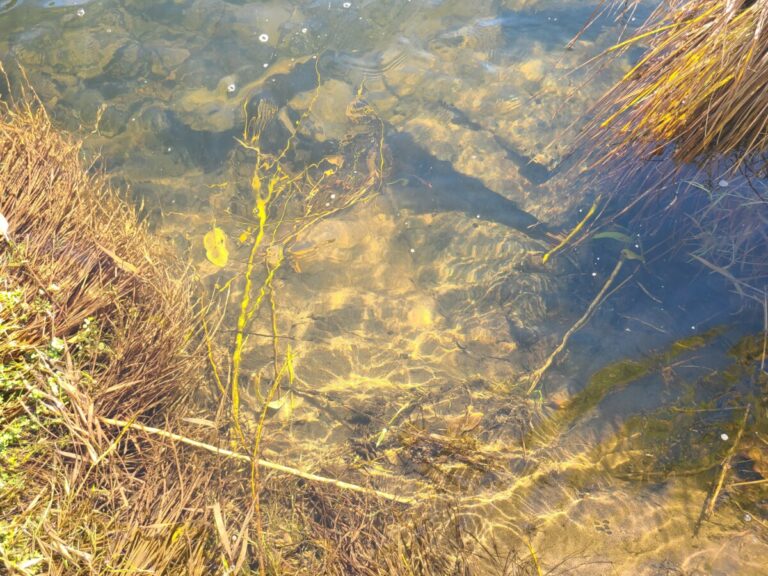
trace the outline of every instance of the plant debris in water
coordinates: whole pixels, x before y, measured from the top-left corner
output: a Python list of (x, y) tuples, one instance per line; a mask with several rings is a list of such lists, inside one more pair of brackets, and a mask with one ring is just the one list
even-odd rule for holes
[[(423, 523), (424, 510), (387, 501), (365, 486), (358, 491), (294, 475), (288, 467), (279, 472), (255, 465), (268, 411), (284, 407), (274, 393), (283, 378), (288, 386), (293, 380), (290, 349), (277, 348), (282, 353), (255, 420), (234, 411), (233, 386), (214, 386), (217, 363), (193, 290), (194, 279), (116, 197), (99, 176), (87, 176), (80, 161), (78, 144), (57, 134), (39, 104), (6, 104), (0, 124), (0, 203), (12, 241), (0, 245), (0, 355), (3, 361), (0, 373), (0, 567), (9, 574), (161, 573), (166, 574), (469, 574), (477, 566), (500, 560), (470, 546), (472, 539), (446, 501), (429, 503), (429, 522)], [(324, 192), (317, 187), (299, 188), (334, 176), (333, 168), (322, 168), (316, 180), (283, 171), (274, 157), (262, 156), (250, 140), (258, 161), (252, 181), (256, 197), (255, 224), (248, 236), (266, 275), (255, 281), (252, 304), (244, 306), (246, 322), (279, 260), (262, 260), (266, 246), (289, 239), (320, 214), (333, 213), (314, 201)], [(300, 195), (305, 219), (286, 225), (287, 235), (276, 233), (283, 221), (271, 201)], [(380, 165), (362, 156), (360, 160), (378, 171), (374, 181), (369, 170), (348, 196), (352, 201), (380, 180)], [(323, 455), (324, 469), (352, 472), (343, 460), (330, 453)], [(476, 425), (477, 415), (468, 411), (467, 422), (455, 430), (460, 435)], [(527, 570), (528, 561), (508, 554), (505, 564)], [(278, 226), (268, 227), (276, 211)]]

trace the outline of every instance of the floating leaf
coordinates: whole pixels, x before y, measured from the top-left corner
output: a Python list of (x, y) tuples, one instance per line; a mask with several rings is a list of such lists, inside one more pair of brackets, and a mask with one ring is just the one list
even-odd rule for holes
[(620, 232), (614, 231), (606, 231), (594, 235), (593, 238), (596, 239), (604, 239), (602, 238), (612, 239), (622, 243), (629, 244), (633, 243), (633, 239), (629, 236)]
[(227, 238), (225, 233), (220, 227), (215, 227), (205, 234), (203, 241), (206, 252), (207, 259), (213, 264), (218, 267), (223, 267), (227, 264), (229, 254), (226, 246), (227, 242)]
[(273, 414), (277, 412), (285, 405), (287, 400), (287, 396), (284, 396), (283, 398), (272, 401), (267, 404), (267, 414)]

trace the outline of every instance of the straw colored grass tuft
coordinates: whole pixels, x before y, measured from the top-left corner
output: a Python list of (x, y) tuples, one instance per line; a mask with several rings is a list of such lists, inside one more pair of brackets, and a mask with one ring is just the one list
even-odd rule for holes
[(673, 156), (680, 162), (705, 161), (711, 157), (734, 156), (734, 171), (742, 162), (768, 150), (768, 93), (765, 89), (768, 79), (768, 2), (761, 0), (673, 0), (660, 6), (636, 34), (611, 48), (609, 54), (620, 53), (632, 47), (648, 47), (643, 56), (624, 76), (596, 107), (608, 113), (599, 115), (592, 128), (601, 131), (612, 128), (608, 150), (603, 159), (639, 152), (646, 157), (661, 153), (669, 144), (674, 146)]
[[(199, 515), (186, 508), (192, 499), (200, 499), (207, 477), (189, 473), (189, 463), (173, 465), (169, 448), (102, 426), (99, 417), (125, 417), (164, 425), (175, 420), (179, 407), (200, 384), (204, 363), (188, 275), (162, 247), (153, 241), (132, 210), (118, 200), (99, 174), (89, 175), (82, 165), (80, 145), (56, 132), (41, 106), (24, 102), (4, 105), (0, 113), (0, 210), (8, 224), (7, 237), (0, 241), (0, 352), (3, 368), (0, 380), (0, 464), (0, 565), (10, 574), (58, 574), (107, 573), (112, 567), (175, 564), (204, 544), (171, 538), (178, 525), (192, 524)], [(147, 548), (149, 533), (168, 535)]]

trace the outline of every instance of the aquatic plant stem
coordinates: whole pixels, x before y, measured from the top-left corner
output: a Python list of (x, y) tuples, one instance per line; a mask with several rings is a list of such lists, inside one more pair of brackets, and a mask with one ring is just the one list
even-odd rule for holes
[(526, 393), (530, 395), (537, 387), (546, 371), (551, 367), (557, 357), (565, 348), (570, 338), (580, 329), (585, 325), (602, 302), (606, 294), (613, 284), (622, 268), (625, 258), (621, 256), (610, 275), (598, 294), (593, 300), (585, 312), (565, 334), (560, 343), (549, 356), (541, 367), (530, 374), (531, 383)]
[(232, 358), (232, 379), (231, 383), (232, 401), (232, 417), (235, 429), (241, 441), (245, 443), (239, 420), (239, 382), (240, 368), (245, 335), (245, 330), (249, 316), (248, 310), (253, 282), (253, 274), (256, 257), (264, 237), (267, 218), (267, 207), (272, 196), (274, 188), (275, 180), (271, 180), (268, 187), (268, 194), (265, 198), (261, 192), (261, 180), (258, 173), (258, 160), (251, 185), (256, 197), (256, 212), (259, 226), (257, 235), (251, 247), (245, 273), (245, 285), (237, 323), (237, 330)]
[[(397, 495), (358, 485), (310, 473), (291, 467), (258, 458), (254, 461), (258, 466), (298, 477), (308, 481), (331, 485), (337, 488), (374, 496), (397, 503), (412, 504), (416, 501), (411, 497)], [(255, 460), (251, 456), (221, 448), (161, 429), (144, 425), (139, 423), (99, 416), (98, 419), (105, 424), (118, 427), (137, 430), (208, 451), (225, 457), (239, 460), (250, 463)]]
[(259, 488), (261, 483), (259, 461), (263, 431), (269, 406), (278, 390), (283, 375), (287, 370), (292, 377), (293, 373), (292, 366), (292, 354), (289, 348), (283, 367), (275, 375), (274, 381), (264, 401), (255, 435), (253, 451), (251, 461), (251, 487), (252, 499), (255, 510), (260, 568), (259, 566), (260, 576), (266, 575), (265, 553), (265, 542), (261, 512), (260, 492)]
[(530, 538), (526, 538), (526, 544), (531, 554), (532, 559), (537, 572), (537, 576), (543, 576), (543, 574), (539, 563), (534, 549), (532, 544)]
[(574, 238), (596, 211), (601, 199), (600, 194), (598, 196), (582, 220), (552, 249), (545, 254), (542, 259), (542, 263), (546, 263), (552, 255), (559, 251), (569, 243)]
[(763, 345), (761, 359), (760, 371), (765, 373), (766, 359), (766, 353), (768, 350), (768, 291), (764, 290), (763, 299), (763, 318), (764, 324)]

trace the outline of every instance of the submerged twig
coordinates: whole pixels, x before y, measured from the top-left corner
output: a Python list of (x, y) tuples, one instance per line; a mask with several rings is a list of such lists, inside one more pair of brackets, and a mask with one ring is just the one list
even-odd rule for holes
[(757, 485), (768, 483), (768, 478), (763, 478), (756, 480), (746, 481), (734, 482), (729, 484), (729, 488), (732, 487), (737, 487)]
[(549, 356), (541, 367), (530, 374), (531, 382), (527, 394), (531, 394), (535, 390), (544, 374), (551, 366), (556, 358), (565, 348), (570, 338), (580, 329), (585, 325), (602, 302), (605, 296), (617, 277), (624, 263), (625, 257), (622, 255), (605, 283), (586, 311), (564, 335), (561, 342)]
[(711, 491), (706, 500), (704, 506), (694, 529), (694, 535), (697, 535), (703, 522), (709, 519), (712, 515), (730, 467), (730, 462), (738, 447), (746, 426), (751, 407), (748, 405), (745, 410), (739, 429), (730, 448), (720, 464), (720, 471)]
[(743, 283), (739, 280), (725, 268), (717, 265), (694, 253), (690, 253), (689, 255), (700, 263), (716, 273), (722, 276), (732, 283), (740, 297), (744, 298), (745, 294), (742, 285)]
[[(258, 458), (254, 461), (261, 467), (292, 475), (310, 481), (332, 485), (338, 488), (375, 496), (395, 502), (409, 504), (414, 503), (414, 499), (410, 497), (397, 495), (358, 485), (310, 473), (291, 467)], [(209, 451), (216, 454), (250, 463), (255, 460), (249, 455), (221, 448), (161, 429), (148, 426), (134, 422), (104, 417), (99, 416), (99, 421), (109, 425), (130, 428)]]

